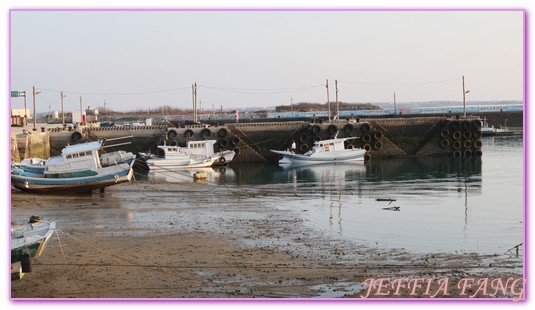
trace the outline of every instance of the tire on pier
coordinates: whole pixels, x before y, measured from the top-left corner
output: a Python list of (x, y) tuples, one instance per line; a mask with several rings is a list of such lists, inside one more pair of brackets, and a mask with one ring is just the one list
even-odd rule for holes
[(73, 142), (77, 142), (82, 139), (82, 134), (80, 132), (76, 131), (72, 133), (71, 138)]
[(465, 149), (467, 150), (464, 150), (464, 157), (471, 157), (472, 153), (473, 152), (469, 149)]
[(174, 130), (169, 130), (169, 132), (167, 134), (167, 138), (170, 140), (176, 139), (176, 138), (178, 135), (176, 131)]
[(371, 154), (367, 153), (364, 155), (364, 161), (370, 161), (372, 158)]
[(463, 147), (466, 149), (470, 149), (472, 145), (472, 144), (471, 140), (465, 140), (463, 144)]
[(371, 135), (368, 133), (365, 134), (361, 137), (363, 138), (361, 138), (364, 143), (369, 143), (371, 140)]
[(483, 154), (481, 149), (477, 149), (474, 153), (475, 156), (479, 157), (483, 156), (481, 155)]
[(307, 138), (308, 138), (306, 134), (304, 134), (304, 133), (300, 135), (299, 140), (301, 142), (306, 142)]
[(440, 134), (442, 138), (448, 138), (449, 136), (449, 130), (445, 129), (444, 128), (441, 132), (441, 134)]
[(378, 150), (382, 149), (383, 145), (384, 144), (380, 141), (376, 141), (374, 145), (374, 149), (377, 150)]
[(354, 130), (354, 126), (351, 124), (346, 124), (343, 128), (345, 133), (347, 134), (345, 135), (350, 135), (353, 131)]
[(443, 148), (447, 148), (449, 145), (449, 141), (446, 139), (442, 139), (440, 143), (440, 146)]
[(380, 140), (384, 137), (383, 136), (382, 132), (378, 131), (375, 131), (373, 134), (373, 138), (376, 140)]
[(463, 129), (465, 130), (469, 130), (471, 126), (470, 122), (468, 120), (464, 120), (466, 121), (463, 121), (462, 126)]
[(227, 136), (228, 132), (226, 128), (221, 128), (218, 132), (218, 136), (221, 138), (225, 138)]
[(211, 136), (211, 132), (210, 129), (206, 128), (204, 128), (201, 132), (201, 136), (206, 139), (210, 137)]
[(471, 131), (467, 131), (463, 133), (463, 137), (466, 139), (470, 139), (472, 136), (472, 135)]
[(367, 152), (371, 151), (372, 148), (371, 145), (366, 143), (366, 144), (363, 145), (363, 149)]
[(369, 123), (365, 123), (363, 124), (362, 124), (360, 128), (362, 133), (366, 133), (369, 132), (370, 128), (370, 127)]
[(462, 133), (458, 130), (457, 130), (453, 132), (452, 136), (454, 140), (460, 140), (462, 136)]
[(454, 150), (458, 150), (461, 149), (462, 145), (460, 141), (458, 140), (457, 140), (453, 142), (453, 148)]
[(194, 133), (193, 130), (189, 129), (188, 129), (184, 132), (184, 136), (185, 138), (189, 138), (193, 137)]
[(475, 130), (476, 129), (480, 129), (482, 125), (481, 121), (479, 120), (475, 120), (472, 124)]
[(452, 153), (454, 158), (459, 158), (463, 155), (462, 154), (460, 150), (456, 150)]
[(333, 124), (329, 125), (327, 129), (328, 133), (332, 135), (336, 134), (336, 133), (338, 130), (337, 126)]
[(241, 151), (239, 147), (234, 147), (233, 150), (234, 151), (236, 155), (240, 153), (240, 151)]
[(474, 142), (474, 146), (479, 149), (481, 148), (483, 144), (481, 140), (479, 139), (478, 139)]
[(317, 125), (313, 125), (311, 130), (314, 135), (320, 134), (318, 133), (321, 131), (321, 127)]
[(233, 138), (232, 136), (231, 142), (233, 145), (237, 145), (239, 144), (241, 140), (238, 136), (234, 136)]
[(306, 152), (309, 150), (309, 146), (306, 144), (301, 144), (299, 148), (301, 152), (305, 153)]
[(229, 143), (227, 139), (224, 138), (220, 140), (219, 143), (221, 147), (226, 148), (229, 146)]

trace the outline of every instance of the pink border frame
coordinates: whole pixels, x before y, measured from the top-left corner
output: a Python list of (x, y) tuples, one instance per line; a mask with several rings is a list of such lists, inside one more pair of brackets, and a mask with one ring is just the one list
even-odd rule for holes
[[(435, 8), (426, 9), (422, 8), (392, 8), (388, 9), (380, 8), (323, 8), (318, 8), (157, 8), (38, 8), (10, 9), (7, 21), (9, 33), (7, 37), (8, 57), (7, 61), (8, 75), (8, 88), (11, 89), (11, 13), (25, 11), (29, 12), (38, 11), (73, 12), (80, 11), (107, 12), (105, 11), (144, 12), (173, 11), (190, 12), (320, 12), (336, 12), (345, 11), (368, 12), (508, 12), (523, 12), (524, 22), (523, 36), (524, 40), (523, 61), (524, 59), (523, 84), (524, 89), (523, 98), (523, 143), (524, 149), (523, 154), (524, 174), (523, 178), (524, 188), (523, 198), (524, 202), (524, 246), (523, 257), (524, 261), (525, 297), (518, 302), (524, 303), (528, 302), (529, 283), (527, 279), (528, 273), (528, 212), (527, 207), (529, 203), (528, 184), (528, 167), (529, 149), (527, 136), (529, 125), (527, 120), (529, 95), (528, 88), (528, 68), (529, 61), (528, 54), (529, 50), (528, 33), (529, 15), (527, 10), (523, 8), (488, 9), (474, 8), (454, 9), (450, 8), (439, 9)], [(284, 303), (297, 302), (345, 303), (366, 302), (376, 303), (387, 302), (419, 302), (426, 301), (456, 303), (464, 303), (513, 302), (512, 299), (506, 298), (491, 299), (467, 298), (375, 298), (368, 299), (362, 298), (247, 298), (240, 299), (234, 298), (105, 298), (11, 298), (11, 280), (8, 285), (10, 302), (19, 304), (28, 303), (39, 303), (45, 301), (65, 303), (87, 302), (104, 303), (112, 302), (131, 303), (147, 302), (182, 303), (234, 303), (254, 301), (259, 302)], [(8, 217), (11, 218), (11, 192), (8, 193), (9, 205)], [(10, 136), (6, 141), (6, 150), (10, 150)], [(10, 124), (11, 118), (6, 113), (6, 124)], [(8, 96), (9, 108), (11, 108), (11, 101), (8, 90)], [(7, 164), (11, 165), (8, 159)]]

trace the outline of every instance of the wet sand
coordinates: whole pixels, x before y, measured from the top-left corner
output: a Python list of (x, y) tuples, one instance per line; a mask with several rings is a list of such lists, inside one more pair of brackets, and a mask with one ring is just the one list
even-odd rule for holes
[[(252, 186), (211, 186), (206, 184), (149, 182), (145, 181), (110, 187), (105, 193), (82, 196), (41, 196), (12, 192), (12, 222), (19, 222), (34, 214), (40, 214), (48, 220), (57, 222), (58, 234), (53, 236), (41, 257), (34, 259), (33, 272), (25, 274), (24, 279), (11, 282), (11, 298), (315, 298), (362, 297), (368, 295), (369, 279), (389, 279), (376, 282), (368, 297), (393, 298), (471, 298), (512, 298), (521, 288), (516, 281), (514, 290), (497, 291), (492, 289), (482, 290), (478, 280), (521, 279), (523, 270), (522, 251), (518, 258), (515, 253), (492, 255), (445, 253), (413, 253), (400, 249), (375, 248), (329, 237), (305, 224), (298, 211), (282, 210), (276, 206), (288, 199), (300, 199), (293, 194), (257, 189)], [(391, 283), (403, 278), (424, 280), (421, 290), (407, 284), (397, 290)]]

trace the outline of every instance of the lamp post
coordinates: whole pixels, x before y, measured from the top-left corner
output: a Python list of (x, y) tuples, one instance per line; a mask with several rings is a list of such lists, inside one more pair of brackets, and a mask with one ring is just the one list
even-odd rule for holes
[(466, 118), (466, 94), (470, 92), (470, 90), (465, 90), (464, 76), (462, 76), (462, 80), (463, 94), (463, 100), (464, 114), (464, 118)]

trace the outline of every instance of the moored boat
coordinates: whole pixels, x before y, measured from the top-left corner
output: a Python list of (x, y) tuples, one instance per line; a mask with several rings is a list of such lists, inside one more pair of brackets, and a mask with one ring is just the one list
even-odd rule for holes
[(31, 258), (40, 256), (44, 249), (47, 242), (52, 235), (56, 226), (56, 222), (51, 222), (41, 221), (40, 216), (32, 216), (30, 222), (23, 224), (12, 224), (11, 229), (11, 264), (21, 262), (23, 272), (27, 272), (31, 271)]
[(279, 164), (288, 164), (307, 165), (312, 164), (333, 163), (344, 162), (363, 161), (366, 153), (364, 149), (352, 147), (346, 148), (345, 145), (345, 141), (352, 139), (356, 139), (356, 137), (342, 138), (335, 138), (326, 140), (316, 141), (311, 150), (303, 154), (299, 154), (289, 151), (270, 150), (273, 152), (282, 156), (282, 160), (279, 160)]
[(146, 162), (151, 171), (171, 169), (192, 168), (199, 168), (210, 167), (217, 164), (224, 164), (228, 163), (234, 158), (235, 152), (233, 151), (214, 152), (214, 144), (218, 141), (214, 140), (204, 140), (202, 141), (189, 141), (186, 148), (182, 148), (178, 146), (165, 145), (167, 144), (158, 146), (158, 150), (156, 156), (148, 155)]
[(31, 173), (17, 166), (12, 166), (11, 179), (11, 185), (19, 190), (38, 193), (47, 193), (56, 192), (71, 193), (91, 191), (99, 188), (102, 192), (106, 187), (130, 181), (133, 174), (132, 164), (133, 160), (129, 163), (119, 163), (109, 166), (104, 167), (100, 160), (98, 152), (102, 145), (103, 141), (94, 141), (86, 143), (64, 147), (61, 156), (52, 157), (46, 161), (45, 168), (41, 173)]

